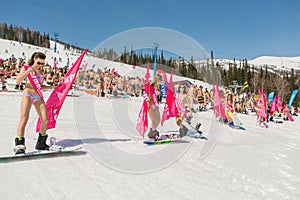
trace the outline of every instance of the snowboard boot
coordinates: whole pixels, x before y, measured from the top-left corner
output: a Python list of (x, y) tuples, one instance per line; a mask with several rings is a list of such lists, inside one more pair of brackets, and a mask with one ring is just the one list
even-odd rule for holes
[(148, 138), (152, 138), (153, 136), (153, 135), (152, 131), (153, 133), (152, 128), (150, 128), (150, 130), (148, 134), (147, 133)]
[(230, 128), (234, 128), (234, 123), (232, 122), (230, 122), (229, 125)]
[(38, 150), (47, 150), (49, 151), (50, 146), (46, 144), (46, 141), (48, 136), (47, 134), (43, 134), (39, 133), (38, 139), (35, 147), (37, 151)]
[(183, 137), (187, 134), (188, 130), (184, 125), (183, 127), (179, 129), (179, 138), (182, 138)]
[(25, 144), (25, 138), (21, 136), (17, 136), (15, 139), (15, 147), (14, 149), (15, 155), (20, 154), (24, 154), (26, 149)]
[(193, 117), (189, 116), (186, 118), (186, 122), (189, 124), (191, 124), (191, 120), (192, 118)]
[(156, 130), (153, 131), (151, 128), (149, 134), (148, 132), (148, 137), (152, 139), (157, 140), (159, 139), (159, 132)]
[(197, 123), (195, 127), (195, 130), (199, 132), (199, 129), (201, 125), (201, 123)]
[(2, 91), (7, 91), (6, 86), (2, 86)]
[(156, 130), (155, 130), (151, 133), (153, 133), (153, 139), (156, 141), (161, 140), (160, 135), (159, 137), (159, 132)]

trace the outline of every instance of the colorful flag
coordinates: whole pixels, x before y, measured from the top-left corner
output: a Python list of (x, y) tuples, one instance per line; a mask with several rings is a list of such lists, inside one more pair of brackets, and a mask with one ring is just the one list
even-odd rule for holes
[(276, 93), (272, 92), (270, 93), (269, 93), (268, 97), (268, 101), (273, 101), (274, 97), (274, 94)]
[(174, 71), (173, 67), (172, 70), (168, 87), (167, 92), (166, 99), (166, 103), (165, 103), (163, 112), (161, 122), (162, 127), (164, 123), (164, 122), (170, 118), (173, 117), (177, 117), (178, 113), (178, 109), (177, 109), (175, 101), (175, 97), (174, 93), (173, 88), (172, 76), (174, 72)]
[(220, 91), (217, 84), (216, 86), (215, 84), (214, 89), (214, 108), (213, 108), (216, 118), (220, 117), (221, 116), (225, 121), (226, 117), (225, 110), (223, 104), (221, 100), (221, 95)]
[(292, 116), (291, 116), (289, 112), (288, 106), (286, 103), (283, 108), (283, 113), (285, 113), (287, 118), (290, 120), (288, 121), (294, 122), (294, 120)]
[(138, 115), (137, 126), (136, 124), (136, 129), (140, 134), (143, 138), (145, 133), (148, 128), (148, 111), (149, 103), (148, 94), (148, 90), (150, 75), (149, 71), (150, 65), (149, 63), (147, 66), (147, 71), (145, 76), (144, 91), (144, 98), (142, 106)]
[(267, 102), (266, 97), (264, 93), (263, 89), (261, 90), (257, 90), (260, 92), (258, 92), (261, 96), (261, 97), (260, 101), (262, 105), (261, 104), (259, 116), (263, 117), (266, 121), (267, 119)]
[(291, 106), (298, 92), (298, 90), (294, 90), (290, 98), (289, 102), (287, 106), (289, 107), (287, 108), (291, 108)]
[(273, 99), (273, 100), (270, 107), (270, 115), (273, 116), (273, 115), (278, 109), (277, 103), (277, 99), (276, 95)]
[[(80, 66), (84, 56), (87, 51), (87, 49), (86, 49), (77, 60), (74, 64), (61, 81), (60, 83), (50, 95), (46, 103), (47, 110), (48, 114), (48, 122), (47, 129), (50, 129), (55, 128), (58, 115), (65, 99), (75, 79)], [(36, 128), (36, 132), (40, 131), (41, 122), (39, 117), (38, 122)]]

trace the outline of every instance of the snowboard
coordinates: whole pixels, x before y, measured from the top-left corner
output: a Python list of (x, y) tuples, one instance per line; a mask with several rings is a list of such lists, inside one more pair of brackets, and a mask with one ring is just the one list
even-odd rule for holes
[(150, 145), (154, 145), (167, 144), (174, 143), (178, 142), (178, 139), (170, 140), (172, 139), (168, 139), (166, 140), (149, 140), (143, 141), (143, 143), (149, 146)]
[(190, 123), (186, 122), (181, 123), (183, 124), (184, 129), (186, 133), (185, 135), (193, 138), (199, 139), (203, 139), (208, 140), (208, 138), (204, 136), (203, 137), (203, 132), (199, 130), (201, 126), (201, 123), (198, 123), (194, 128)]
[(50, 146), (49, 151), (45, 150), (36, 150), (27, 152), (23, 154), (11, 155), (0, 156), (0, 162), (8, 159), (12, 159), (17, 158), (39, 156), (45, 155), (60, 154), (66, 154), (75, 152), (83, 148), (83, 145), (72, 146), (72, 147), (59, 146), (55, 144), (56, 140), (53, 136), (51, 139), (50, 137)]

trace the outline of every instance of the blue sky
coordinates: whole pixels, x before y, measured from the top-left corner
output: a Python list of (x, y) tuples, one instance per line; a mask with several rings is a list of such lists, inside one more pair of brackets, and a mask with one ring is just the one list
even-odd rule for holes
[(61, 1), (57, 0), (20, 0), (10, 1), (1, 2), (0, 22), (18, 25), (49, 33), (54, 38), (54, 32), (58, 32), (60, 40), (73, 44), (77, 43), (80, 47), (92, 49), (101, 42), (115, 34), (135, 28), (148, 27), (158, 27), (170, 29), (183, 33), (192, 38), (200, 44), (208, 51), (213, 50), (216, 58), (243, 58), (252, 59), (261, 55), (282, 56), (300, 56), (300, 0), (226, 0), (221, 1), (183, 0), (179, 1), (173, 0), (153, 0), (149, 1), (137, 0), (113, 0), (101, 1), (93, 0), (77, 1), (65, 0)]

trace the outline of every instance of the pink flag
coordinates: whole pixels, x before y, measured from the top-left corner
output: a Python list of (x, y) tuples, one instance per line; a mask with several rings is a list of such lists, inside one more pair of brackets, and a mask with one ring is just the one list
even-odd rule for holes
[(144, 93), (144, 98), (142, 106), (139, 113), (137, 122), (136, 129), (140, 134), (143, 138), (145, 133), (148, 128), (148, 111), (149, 103), (148, 94), (148, 90), (150, 75), (149, 71), (150, 65), (149, 63), (147, 66), (147, 71), (145, 76)]
[(258, 90), (259, 92), (260, 95), (261, 93), (261, 97), (260, 101), (262, 105), (261, 106), (259, 116), (263, 117), (266, 121), (267, 119), (267, 107), (266, 103), (267, 105), (266, 97), (263, 90)]
[(270, 108), (270, 115), (272, 116), (278, 109), (277, 104), (276, 106), (277, 101), (277, 97), (274, 97), (273, 101)]
[[(65, 99), (75, 79), (80, 66), (84, 56), (87, 51), (87, 49), (86, 49), (77, 60), (74, 64), (61, 81), (60, 83), (50, 95), (46, 103), (47, 110), (48, 114), (48, 124), (47, 129), (50, 129), (55, 128), (58, 115)], [(39, 118), (38, 121), (36, 128), (36, 132), (40, 131), (41, 122)]]
[(176, 117), (178, 114), (178, 110), (175, 103), (175, 95), (174, 97), (173, 87), (172, 76), (174, 72), (174, 71), (173, 67), (172, 70), (169, 83), (167, 92), (166, 101), (163, 112), (161, 122), (162, 127), (164, 123), (164, 122), (170, 118), (172, 117)]
[(287, 104), (285, 104), (283, 109), (283, 113), (286, 113), (286, 115), (289, 120), (289, 121), (294, 122), (294, 120), (292, 116), (290, 115)]
[[(276, 104), (277, 108), (278, 109), (282, 107), (282, 101), (280, 95), (277, 99), (277, 100)], [(282, 111), (282, 110), (281, 109), (281, 111)]]
[(114, 67), (111, 71), (111, 74), (114, 74), (115, 70), (115, 69)]
[(215, 84), (214, 89), (214, 111), (216, 118), (220, 117), (220, 116), (224, 119), (226, 119), (226, 116), (224, 107), (221, 100), (221, 95), (220, 91), (217, 84), (216, 86)]

